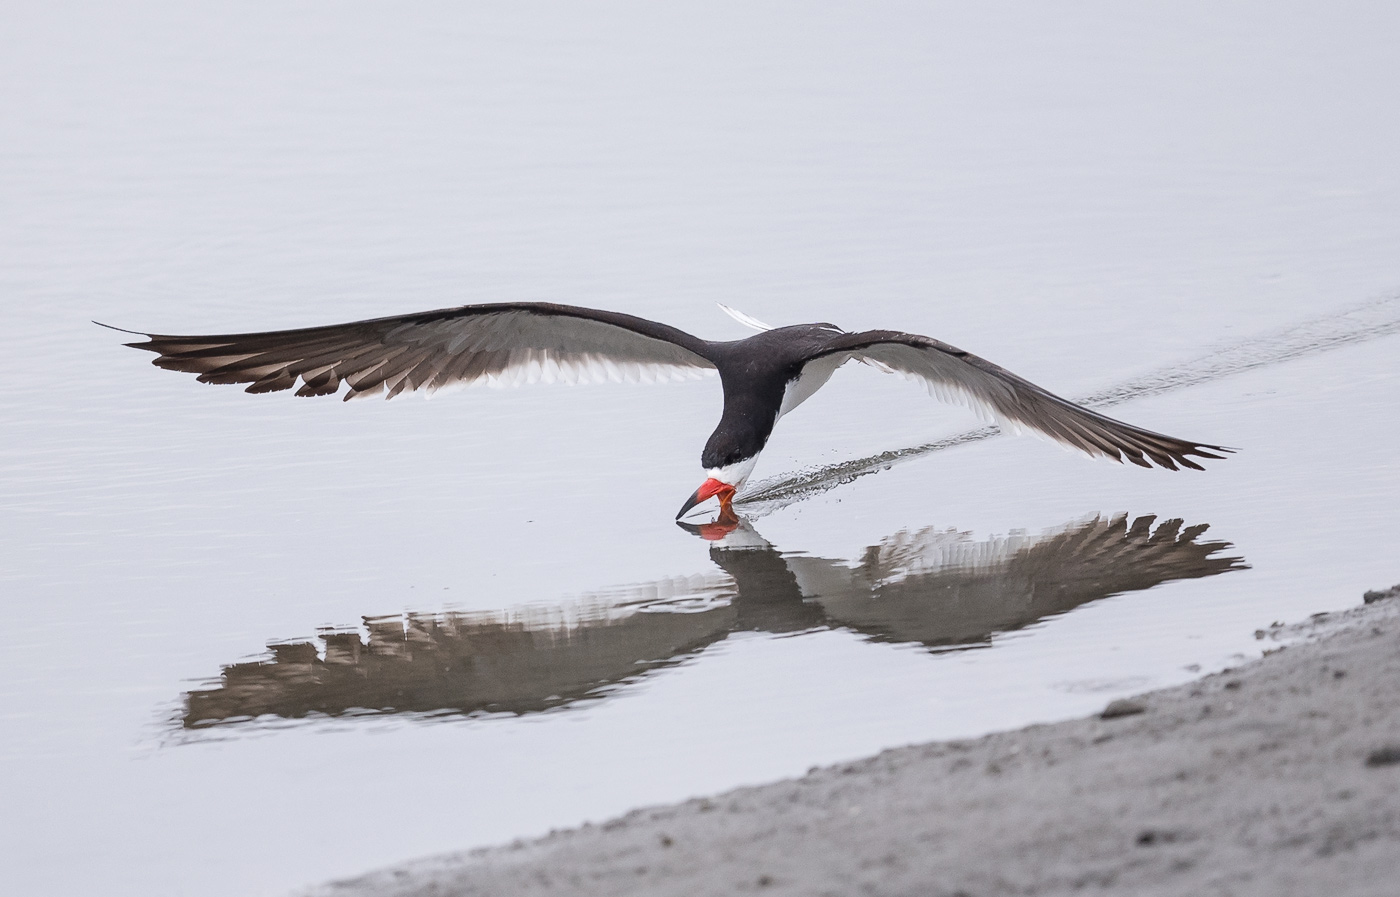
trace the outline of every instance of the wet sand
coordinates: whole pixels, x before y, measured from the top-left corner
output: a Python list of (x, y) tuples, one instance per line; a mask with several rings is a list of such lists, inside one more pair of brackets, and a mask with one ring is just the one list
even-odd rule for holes
[(1394, 895), (1400, 881), (1400, 596), (1398, 585), (1352, 610), (1257, 633), (1278, 646), (1256, 662), (1184, 685), (1112, 703), (1103, 715), (979, 738), (889, 750), (866, 760), (815, 770), (804, 777), (660, 808), (640, 809), (610, 822), (557, 833), (535, 841), (427, 859), (307, 891), (307, 897), (419, 897), (455, 895), (723, 895), (747, 893), (821, 895), (967, 895), (1107, 893), (1142, 895)]

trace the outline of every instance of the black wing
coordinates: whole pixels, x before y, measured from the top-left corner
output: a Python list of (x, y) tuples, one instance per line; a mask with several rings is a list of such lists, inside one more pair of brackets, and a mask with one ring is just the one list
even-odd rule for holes
[(384, 392), (388, 398), (408, 390), (436, 391), (446, 386), (484, 381), (501, 385), (544, 382), (660, 381), (697, 378), (714, 369), (705, 341), (673, 327), (622, 313), (545, 303), (475, 305), (312, 328), (231, 335), (189, 336), (146, 334), (148, 341), (127, 344), (159, 355), (153, 363), (163, 368), (194, 373), (206, 383), (247, 383), (250, 394), (286, 390), (301, 382), (297, 395), (313, 396), (335, 394), (343, 381), (349, 387), (345, 400)]
[(1148, 467), (1203, 469), (1189, 457), (1218, 459), (1233, 449), (1179, 439), (1126, 424), (1060, 397), (991, 362), (950, 345), (925, 336), (892, 331), (867, 331), (833, 338), (822, 355), (842, 353), (924, 383), (932, 395), (946, 401), (964, 404), (1017, 432), (1025, 428), (1082, 452)]

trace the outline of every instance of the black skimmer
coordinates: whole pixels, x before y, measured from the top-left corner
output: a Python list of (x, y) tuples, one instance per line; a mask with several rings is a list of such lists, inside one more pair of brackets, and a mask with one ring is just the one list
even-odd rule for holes
[(561, 380), (565, 382), (690, 379), (718, 372), (724, 392), (723, 415), (700, 455), (706, 478), (677, 514), (678, 519), (704, 500), (717, 497), (725, 524), (735, 523), (731, 502), (751, 473), (778, 420), (813, 395), (841, 365), (854, 360), (922, 382), (936, 398), (964, 404), (1013, 431), (1028, 430), (1082, 452), (1147, 467), (1203, 469), (1192, 458), (1219, 459), (1229, 448), (1179, 439), (1129, 425), (1062, 398), (982, 358), (930, 337), (892, 330), (849, 332), (827, 323), (771, 327), (722, 305), (724, 311), (759, 333), (738, 341), (708, 341), (664, 324), (623, 313), (548, 303), (504, 303), (474, 305), (304, 329), (224, 335), (182, 336), (137, 333), (148, 338), (128, 345), (156, 353), (155, 366), (194, 373), (205, 383), (247, 383), (247, 393), (265, 393), (297, 388), (297, 396), (331, 395), (347, 384), (346, 399), (438, 389), (483, 381), (501, 385)]

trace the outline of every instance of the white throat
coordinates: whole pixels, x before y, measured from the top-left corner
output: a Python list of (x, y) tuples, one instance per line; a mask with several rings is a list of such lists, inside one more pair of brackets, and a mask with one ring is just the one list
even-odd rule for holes
[(733, 486), (736, 490), (740, 488), (750, 475), (757, 462), (758, 456), (756, 455), (748, 459), (727, 466), (708, 469), (705, 472), (708, 477)]

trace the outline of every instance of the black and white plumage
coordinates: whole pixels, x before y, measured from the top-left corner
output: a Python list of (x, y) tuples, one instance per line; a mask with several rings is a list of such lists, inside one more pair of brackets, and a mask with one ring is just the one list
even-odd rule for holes
[(194, 373), (207, 383), (245, 383), (252, 394), (292, 389), (300, 396), (330, 395), (347, 385), (345, 399), (419, 391), (480, 382), (501, 385), (538, 382), (657, 381), (698, 378), (717, 371), (725, 393), (722, 417), (700, 456), (708, 478), (680, 513), (715, 495), (726, 513), (735, 492), (749, 476), (778, 419), (814, 394), (842, 364), (854, 360), (922, 382), (934, 396), (966, 405), (1014, 431), (1028, 430), (1088, 454), (1149, 467), (1202, 469), (1194, 459), (1217, 459), (1230, 449), (1171, 437), (1126, 424), (1064, 399), (980, 357), (926, 336), (889, 330), (850, 333), (828, 323), (771, 328), (726, 307), (735, 318), (761, 332), (740, 341), (708, 341), (664, 324), (621, 313), (546, 303), (505, 303), (467, 306), (321, 327), (269, 332), (204, 336), (145, 335), (148, 340), (127, 345), (157, 353), (156, 366)]

